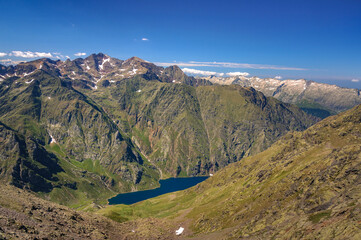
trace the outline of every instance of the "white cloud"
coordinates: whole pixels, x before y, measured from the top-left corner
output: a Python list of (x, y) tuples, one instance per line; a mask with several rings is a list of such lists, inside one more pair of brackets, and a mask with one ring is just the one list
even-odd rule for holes
[(165, 62), (156, 62), (155, 64), (160, 66), (164, 66), (177, 65), (183, 67), (213, 67), (235, 68), (258, 69), (263, 69), (284, 70), (308, 70), (304, 68), (288, 67), (271, 65), (257, 64), (240, 63), (222, 62), (203, 62), (191, 61), (189, 62), (175, 62), (177, 63), (171, 62), (173, 63)]
[(232, 77), (233, 76), (244, 76), (245, 77), (251, 75), (249, 73), (245, 72), (229, 72), (225, 74)]
[(68, 56), (64, 56), (68, 59), (70, 59), (70, 57)]
[(273, 78), (280, 80), (282, 79), (282, 76), (276, 76)]
[(140, 40), (145, 41), (149, 41), (149, 39), (147, 38), (143, 38)]
[(86, 54), (87, 53), (78, 52), (80, 53), (76, 53), (73, 55), (78, 56), (85, 56)]
[(350, 81), (355, 82), (359, 82), (361, 80), (357, 79), (353, 79)]
[(8, 56), (7, 55), (7, 53), (0, 52), (0, 57)]
[(51, 53), (40, 52), (36, 52), (26, 51), (27, 52), (19, 51), (13, 51), (8, 55), (16, 57), (29, 58), (33, 58), (42, 57), (49, 58), (53, 57)]
[(1, 64), (8, 65), (16, 65), (20, 63), (21, 62), (23, 61), (14, 61), (11, 59), (1, 59), (0, 62)]
[(225, 73), (221, 73), (210, 71), (206, 71), (194, 69), (186, 68), (182, 68), (183, 72), (195, 75), (199, 75), (208, 76), (212, 75), (223, 76), (224, 74)]

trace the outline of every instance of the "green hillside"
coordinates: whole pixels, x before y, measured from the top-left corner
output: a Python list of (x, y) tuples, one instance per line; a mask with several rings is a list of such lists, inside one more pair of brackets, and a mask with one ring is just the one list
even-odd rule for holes
[(127, 221), (135, 219), (154, 217), (167, 219), (176, 226), (181, 225), (185, 227), (185, 236), (194, 239), (217, 239), (221, 237), (227, 239), (339, 239), (357, 239), (361, 237), (361, 210), (361, 187), (361, 105), (344, 113), (324, 120), (303, 132), (293, 132), (288, 134), (265, 151), (236, 163), (231, 164), (204, 182), (188, 190), (168, 194), (128, 206), (122, 205), (110, 206), (99, 211), (104, 215), (118, 221)]

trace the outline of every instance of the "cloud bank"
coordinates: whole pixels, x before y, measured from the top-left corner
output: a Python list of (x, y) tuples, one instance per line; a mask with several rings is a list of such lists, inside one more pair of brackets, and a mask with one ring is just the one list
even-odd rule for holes
[(0, 57), (8, 56), (7, 55), (7, 53), (0, 52)]
[(147, 38), (143, 38), (140, 40), (145, 41), (149, 41), (149, 39)]
[(20, 63), (21, 62), (23, 61), (14, 61), (11, 59), (1, 59), (0, 62), (1, 64), (8, 65), (16, 65)]
[(164, 66), (177, 65), (183, 67), (216, 67), (231, 68), (235, 68), (256, 69), (263, 69), (282, 70), (293, 70), (300, 71), (307, 70), (309, 69), (294, 67), (290, 67), (271, 65), (255, 64), (241, 63), (221, 62), (203, 62), (192, 61), (188, 62), (156, 62), (155, 64), (159, 66)]
[(183, 72), (195, 75), (212, 76), (210, 75), (223, 76), (224, 74), (225, 73), (221, 73), (210, 71), (206, 71), (194, 69), (187, 68), (183, 68), (182, 70)]
[(21, 51), (13, 51), (8, 55), (10, 56), (26, 58), (39, 58), (37, 57), (46, 58), (51, 58), (54, 56), (51, 53), (41, 52)]
[(273, 78), (280, 80), (282, 79), (282, 76), (276, 76)]
[(76, 56), (85, 56), (86, 54), (87, 53), (80, 52), (78, 53), (73, 54)]
[(244, 76), (245, 77), (251, 75), (249, 73), (245, 72), (229, 72), (225, 74), (232, 77), (239, 76)]
[(352, 79), (351, 81), (356, 83), (357, 82), (361, 81), (358, 79)]

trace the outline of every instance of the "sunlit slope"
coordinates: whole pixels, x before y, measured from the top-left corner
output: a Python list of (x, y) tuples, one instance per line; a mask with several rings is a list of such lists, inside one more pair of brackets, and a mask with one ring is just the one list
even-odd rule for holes
[(165, 83), (157, 81), (150, 81), (140, 77), (136, 77), (122, 82), (113, 87), (105, 88), (98, 91), (86, 91), (109, 115), (122, 130), (131, 136), (133, 141), (149, 159), (163, 172), (163, 176), (190, 176), (206, 174), (217, 171), (230, 163), (238, 161), (244, 157), (264, 150), (283, 135), (292, 130), (303, 130), (316, 122), (315, 118), (306, 114), (298, 108), (292, 105), (283, 103), (273, 98), (267, 98), (261, 93), (251, 88), (244, 88), (236, 85), (228, 86), (202, 86), (194, 87), (184, 84)]
[(264, 152), (230, 165), (202, 183), (188, 190), (165, 195), (129, 206), (111, 206), (101, 210), (102, 214), (119, 221), (150, 217), (167, 218), (176, 225), (180, 223), (186, 225), (186, 235), (217, 239), (221, 236), (228, 239), (248, 238), (253, 239), (289, 239), (293, 238), (300, 239), (357, 239), (361, 237), (361, 132), (361, 105), (346, 112), (326, 119), (305, 131), (289, 133)]

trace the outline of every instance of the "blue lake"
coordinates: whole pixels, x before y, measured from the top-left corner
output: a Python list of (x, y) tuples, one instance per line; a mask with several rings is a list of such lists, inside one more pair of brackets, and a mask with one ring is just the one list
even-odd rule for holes
[(119, 204), (131, 204), (151, 198), (164, 194), (177, 191), (183, 190), (191, 187), (207, 179), (209, 177), (191, 177), (187, 178), (172, 178), (159, 181), (160, 187), (155, 189), (142, 191), (132, 192), (128, 193), (120, 194), (108, 200), (110, 205)]

